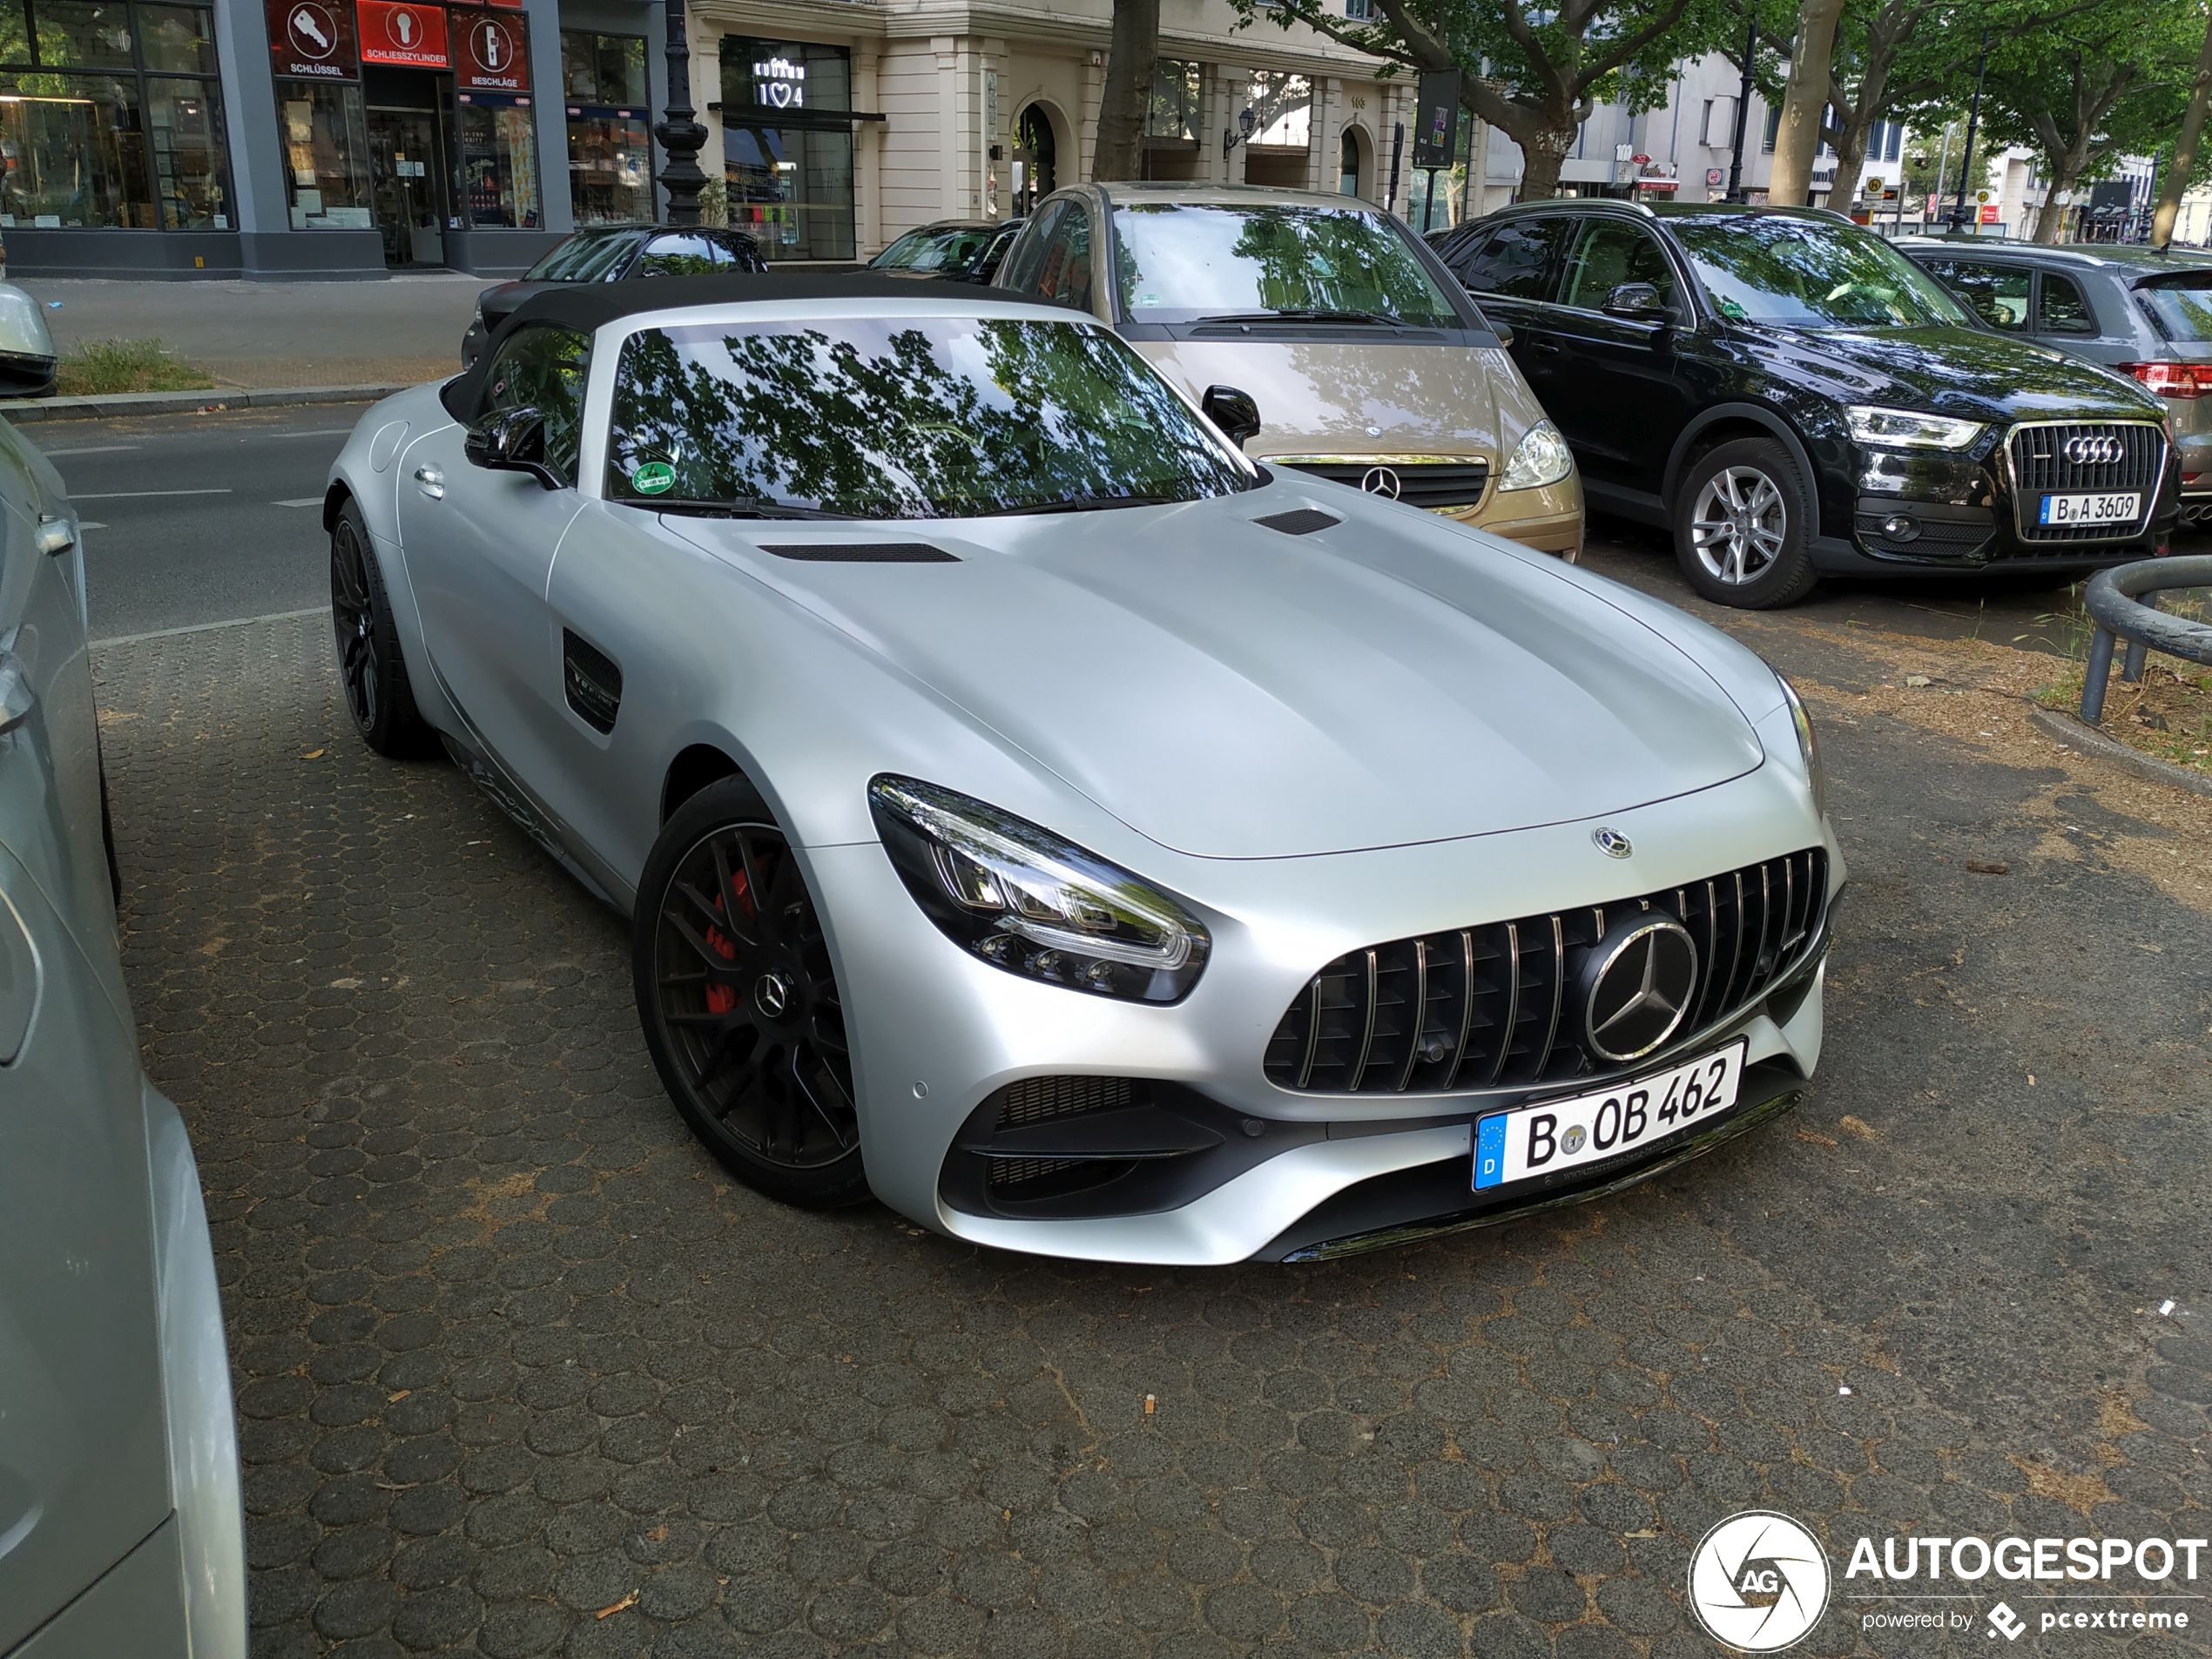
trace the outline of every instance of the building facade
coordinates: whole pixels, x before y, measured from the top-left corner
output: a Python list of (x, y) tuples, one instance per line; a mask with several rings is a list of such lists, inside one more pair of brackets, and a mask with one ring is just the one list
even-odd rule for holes
[[(0, 0), (0, 230), (17, 272), (49, 275), (358, 277), (420, 267), (511, 275), (578, 226), (651, 219), (662, 207), (651, 126), (666, 104), (664, 8), (633, 0)], [(696, 0), (688, 15), (692, 102), (707, 130), (708, 215), (750, 231), (772, 263), (864, 260), (905, 231), (939, 217), (1007, 218), (1059, 185), (1089, 178), (1112, 1)], [(1161, 51), (1143, 146), (1148, 177), (1279, 184), (1383, 199), (1413, 93), (1404, 78), (1378, 79), (1375, 63), (1311, 33), (1262, 24), (1239, 30), (1226, 0), (1163, 0)]]

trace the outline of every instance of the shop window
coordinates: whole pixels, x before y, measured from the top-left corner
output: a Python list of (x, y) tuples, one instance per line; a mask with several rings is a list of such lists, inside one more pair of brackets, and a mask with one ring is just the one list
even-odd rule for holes
[(148, 125), (160, 195), (160, 223), (167, 229), (226, 228), (230, 224), (222, 108), (217, 82), (151, 77), (148, 81)]
[(462, 96), (458, 121), (459, 154), (463, 195), (469, 223), (477, 228), (536, 228), (540, 223), (540, 195), (533, 111), (529, 100), (472, 92)]
[(1156, 64), (1151, 93), (1147, 110), (1145, 137), (1150, 139), (1197, 142), (1203, 118), (1203, 69), (1197, 62), (1162, 59)]
[(52, 67), (132, 69), (132, 37), (128, 6), (115, 0), (40, 0), (35, 8), (38, 55), (40, 64)]
[(116, 77), (45, 74), (0, 75), (0, 143), (10, 162), (0, 188), (0, 224), (44, 228), (104, 227), (153, 228), (156, 221), (136, 82)]
[(134, 5), (126, 0), (0, 0), (0, 146), (7, 163), (0, 179), (0, 225), (38, 228), (229, 229), (228, 162), (211, 15), (204, 7), (181, 3)]
[(563, 31), (563, 83), (567, 98), (567, 143), (571, 206), (578, 226), (651, 221), (655, 214), (645, 43), (642, 37), (610, 36), (580, 30)]
[(356, 84), (280, 80), (276, 83), (285, 136), (291, 223), (293, 229), (373, 228), (368, 138), (361, 88)]
[(848, 260), (854, 258), (853, 113), (849, 55), (844, 49), (798, 42), (725, 36), (719, 57), (730, 226), (752, 236), (765, 260)]

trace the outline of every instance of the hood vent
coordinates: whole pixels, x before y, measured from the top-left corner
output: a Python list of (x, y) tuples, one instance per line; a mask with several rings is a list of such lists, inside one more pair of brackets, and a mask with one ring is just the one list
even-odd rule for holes
[(1300, 508), (1258, 518), (1254, 523), (1291, 536), (1303, 536), (1336, 526), (1342, 521), (1329, 514), (1312, 508)]
[(841, 543), (811, 542), (793, 543), (761, 543), (761, 550), (778, 557), (806, 562), (882, 563), (929, 563), (961, 562), (956, 556), (929, 543), (912, 542)]

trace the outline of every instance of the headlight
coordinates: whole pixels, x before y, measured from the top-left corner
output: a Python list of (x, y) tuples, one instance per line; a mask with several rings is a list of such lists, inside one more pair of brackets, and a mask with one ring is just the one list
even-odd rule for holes
[(1777, 672), (1777, 677), (1788, 704), (1806, 773), (1811, 784), (1816, 811), (1825, 816), (1824, 778), (1817, 739), (1807, 711), (1789, 681)]
[(1847, 408), (1848, 427), (1853, 438), (1861, 443), (1896, 447), (1958, 450), (1970, 444), (1983, 430), (1982, 423), (1918, 412), (1878, 407), (1856, 406)]
[(886, 774), (868, 786), (872, 813), (887, 851), (912, 896), (943, 933), (988, 962), (1022, 976), (1103, 995), (1163, 1003), (1177, 1001), (1190, 989), (1203, 968), (1211, 941), (1202, 924), (1179, 904), (1127, 872), (1026, 820), (934, 785)]
[(1539, 421), (1522, 435), (1504, 472), (1499, 489), (1506, 491), (1540, 487), (1557, 482), (1568, 477), (1573, 469), (1573, 458), (1564, 438), (1548, 419)]

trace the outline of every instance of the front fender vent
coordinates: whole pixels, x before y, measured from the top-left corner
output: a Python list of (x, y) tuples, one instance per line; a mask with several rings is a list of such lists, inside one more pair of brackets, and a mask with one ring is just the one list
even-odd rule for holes
[(880, 563), (931, 563), (960, 562), (956, 556), (930, 543), (914, 542), (838, 543), (829, 542), (761, 543), (761, 550), (777, 557), (806, 562)]

